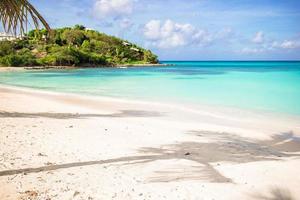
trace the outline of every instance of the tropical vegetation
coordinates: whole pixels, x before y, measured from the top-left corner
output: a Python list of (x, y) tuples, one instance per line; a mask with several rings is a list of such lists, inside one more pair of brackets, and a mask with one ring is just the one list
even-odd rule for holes
[(81, 25), (77, 25), (72, 28), (69, 27), (56, 29), (52, 29), (50, 34), (48, 29), (31, 30), (20, 39), (16, 39), (12, 41), (0, 41), (0, 65), (5, 66), (90, 66), (116, 65), (119, 64), (139, 64), (156, 63), (158, 62), (157, 57), (149, 50), (144, 49), (134, 44), (116, 37), (107, 35), (94, 30), (88, 29)]
[(8, 33), (12, 33), (15, 35), (20, 34), (24, 34), (27, 30), (28, 24), (31, 23), (38, 29), (40, 22), (49, 32), (50, 28), (50, 27), (46, 21), (30, 2), (27, 0), (1, 0), (0, 3), (0, 20), (2, 23), (4, 30)]

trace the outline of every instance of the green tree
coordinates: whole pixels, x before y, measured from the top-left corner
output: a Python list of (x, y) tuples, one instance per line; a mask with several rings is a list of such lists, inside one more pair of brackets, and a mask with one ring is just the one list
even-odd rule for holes
[(88, 52), (92, 51), (92, 46), (89, 41), (90, 40), (84, 40), (84, 41), (81, 46), (81, 49), (86, 52)]
[(145, 53), (144, 54), (143, 58), (144, 62), (151, 63), (156, 63), (158, 62), (157, 58), (158, 57), (151, 52), (152, 51), (147, 50), (143, 52)]
[(0, 44), (0, 56), (3, 56), (11, 54), (14, 52), (14, 44), (10, 41), (1, 41)]
[(78, 24), (74, 26), (74, 29), (79, 30), (85, 30), (86, 28), (86, 27), (82, 25), (78, 25)]
[(33, 56), (31, 52), (27, 49), (23, 49), (19, 51), (19, 52), (11, 54), (6, 55), (0, 58), (0, 63), (5, 66), (16, 66), (14, 67), (21, 66), (32, 66), (37, 64), (35, 56)]
[(71, 45), (75, 45), (80, 46), (86, 38), (84, 32), (80, 30), (72, 29), (68, 30), (67, 30), (63, 32), (61, 37), (63, 37), (61, 38), (67, 42), (67, 44)]
[(75, 56), (73, 51), (72, 48), (66, 47), (55, 47), (51, 50), (51, 54), (47, 55), (44, 59), (40, 59), (40, 63), (41, 62), (47, 65), (55, 65), (64, 66), (62, 65), (68, 66), (75, 65), (80, 63), (80, 60)]

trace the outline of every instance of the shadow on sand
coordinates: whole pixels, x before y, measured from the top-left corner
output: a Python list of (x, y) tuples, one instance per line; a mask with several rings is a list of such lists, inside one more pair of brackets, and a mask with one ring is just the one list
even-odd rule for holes
[(294, 198), (288, 189), (281, 188), (277, 187), (273, 187), (272, 189), (271, 187), (269, 194), (261, 194), (251, 195), (253, 198), (263, 200), (296, 200), (296, 198)]
[[(254, 141), (249, 139), (226, 133), (222, 133), (205, 131), (189, 131), (188, 133), (196, 137), (195, 140), (204, 137), (212, 142), (185, 142), (167, 145), (164, 145), (158, 148), (148, 147), (142, 148), (138, 150), (139, 156), (134, 156), (122, 157), (104, 160), (58, 164), (33, 168), (29, 168), (0, 171), (0, 176), (4, 176), (25, 173), (34, 173), (55, 170), (70, 168), (111, 163), (131, 165), (136, 164), (144, 164), (156, 161), (177, 160), (184, 160), (191, 161), (195, 164), (186, 168), (175, 171), (171, 169), (163, 171), (154, 171), (155, 176), (148, 179), (152, 182), (165, 182), (183, 180), (202, 180), (220, 183), (232, 182), (232, 180), (221, 174), (216, 168), (219, 162), (247, 163), (250, 162), (274, 160), (280, 160), (286, 157), (294, 157), (296, 158), (300, 156), (300, 138), (294, 136), (293, 132), (284, 133), (276, 135), (270, 140), (262, 141)], [(173, 166), (176, 167), (176, 162)]]

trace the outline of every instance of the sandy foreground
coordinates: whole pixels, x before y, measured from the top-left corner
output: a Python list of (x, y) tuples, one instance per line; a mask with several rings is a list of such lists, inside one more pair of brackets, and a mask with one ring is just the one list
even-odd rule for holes
[(104, 98), (87, 97), (75, 95), (50, 93), (25, 89), (0, 86), (0, 200), (17, 199), (89, 199), (203, 199), (300, 199), (300, 119), (296, 117), (279, 116), (229, 109), (220, 109), (205, 107), (190, 107), (183, 105), (166, 105), (155, 103), (137, 102)]

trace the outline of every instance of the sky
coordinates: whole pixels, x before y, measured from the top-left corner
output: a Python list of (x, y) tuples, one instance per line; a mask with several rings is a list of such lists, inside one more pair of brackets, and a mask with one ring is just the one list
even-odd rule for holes
[(294, 0), (46, 0), (29, 0), (47, 20), (52, 28), (71, 26), (78, 24), (103, 32), (123, 38), (151, 50), (158, 55), (160, 60), (300, 60), (300, 0)]

